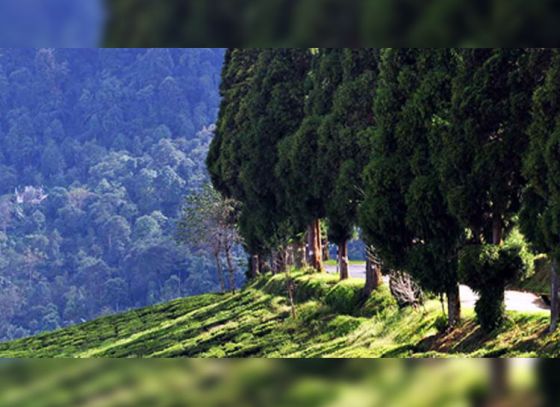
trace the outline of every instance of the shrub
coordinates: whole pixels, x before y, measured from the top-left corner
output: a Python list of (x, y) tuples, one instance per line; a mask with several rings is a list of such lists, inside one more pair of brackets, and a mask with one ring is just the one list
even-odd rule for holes
[(525, 265), (520, 255), (521, 247), (514, 244), (507, 244), (503, 246), (491, 245), (473, 245), (465, 248), (460, 252), (459, 270), (460, 278), (480, 295), (475, 307), (477, 319), (483, 329), (487, 331), (491, 331), (502, 323), (505, 315), (504, 300), (504, 291), (507, 284), (512, 282), (525, 271)]
[(536, 261), (538, 261), (537, 257), (531, 250), (523, 235), (521, 233), (518, 228), (514, 228), (509, 234), (505, 243), (505, 247), (519, 247), (519, 255), (523, 263), (523, 269), (519, 276), (520, 279), (524, 279), (529, 277), (535, 274)]
[(295, 300), (299, 303), (314, 299), (321, 299), (325, 297), (330, 290), (338, 282), (338, 276), (326, 274), (309, 274), (305, 272), (298, 271), (296, 272), (278, 274), (267, 279), (263, 278), (261, 283), (257, 282), (254, 286), (256, 289), (262, 287), (263, 291), (269, 294), (283, 296), (287, 296), (287, 278), (292, 278), (295, 285)]
[(479, 292), (480, 296), (475, 305), (475, 312), (479, 323), (484, 330), (489, 332), (501, 325), (505, 316), (504, 293), (503, 287), (499, 287), (489, 286)]
[[(376, 290), (367, 299), (363, 297), (363, 281), (351, 279), (339, 282), (337, 275), (321, 274), (309, 274), (298, 271), (292, 273), (291, 277), (295, 284), (295, 301), (298, 307), (309, 301), (319, 302), (325, 304), (333, 311), (341, 314), (367, 316), (373, 316), (388, 308), (397, 305), (387, 286), (382, 285)], [(261, 278), (252, 283), (251, 287), (262, 290), (267, 293), (273, 295), (287, 297), (286, 281), (288, 274), (283, 273), (265, 279)], [(317, 308), (316, 303), (312, 308)], [(302, 308), (297, 311), (301, 312)]]

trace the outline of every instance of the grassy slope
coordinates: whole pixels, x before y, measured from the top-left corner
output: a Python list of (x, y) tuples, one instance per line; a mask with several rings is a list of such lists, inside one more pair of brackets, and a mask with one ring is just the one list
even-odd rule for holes
[(359, 296), (362, 282), (353, 280), (337, 284), (336, 276), (293, 273), (297, 286), (297, 319), (291, 319), (290, 307), (285, 295), (284, 275), (257, 281), (239, 293), (222, 295), (212, 294), (193, 297), (104, 318), (68, 328), (0, 345), (0, 357), (243, 357), (254, 356), (277, 357), (378, 357), (453, 356), (560, 356), (560, 334), (546, 335), (547, 313), (528, 314), (510, 313), (504, 328), (484, 336), (473, 321), (472, 310), (466, 310), (465, 322), (454, 331), (443, 334), (437, 332), (441, 313), (439, 302), (429, 301), (424, 308), (398, 310), (385, 287), (362, 305)]

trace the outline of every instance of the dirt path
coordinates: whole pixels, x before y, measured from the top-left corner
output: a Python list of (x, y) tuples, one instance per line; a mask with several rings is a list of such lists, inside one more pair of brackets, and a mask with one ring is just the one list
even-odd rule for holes
[[(549, 307), (544, 303), (540, 297), (532, 293), (510, 290), (506, 290), (505, 295), (505, 299), (506, 309), (512, 311), (518, 311), (531, 312), (549, 310)], [(461, 285), (460, 288), (461, 306), (467, 308), (474, 308), (475, 303), (478, 298), (477, 294), (472, 291), (468, 286)], [(365, 263), (361, 264), (349, 264), (349, 273), (351, 277), (365, 279)], [(337, 266), (327, 265), (326, 268), (327, 272), (332, 273), (337, 273)], [(387, 276), (384, 276), (384, 279), (387, 283)]]

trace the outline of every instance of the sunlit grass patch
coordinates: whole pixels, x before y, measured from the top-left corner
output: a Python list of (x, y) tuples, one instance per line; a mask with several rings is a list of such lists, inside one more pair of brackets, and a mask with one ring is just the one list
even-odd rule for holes
[[(0, 344), (0, 357), (275, 357), (477, 357), (500, 356), (560, 356), (560, 333), (548, 335), (548, 312), (508, 312), (506, 322), (492, 333), (483, 333), (478, 326), (472, 309), (464, 309), (462, 324), (451, 330), (445, 330), (440, 301), (430, 300), (416, 309), (411, 308), (399, 309), (386, 286), (381, 286), (368, 298), (363, 298), (362, 281), (351, 279), (339, 283), (337, 276), (295, 270), (287, 274), (262, 277), (237, 294), (211, 294), (177, 300), (169, 303), (140, 309), (37, 336)], [(286, 283), (287, 278), (293, 279), (296, 287), (293, 306), (295, 310), (294, 319)]]

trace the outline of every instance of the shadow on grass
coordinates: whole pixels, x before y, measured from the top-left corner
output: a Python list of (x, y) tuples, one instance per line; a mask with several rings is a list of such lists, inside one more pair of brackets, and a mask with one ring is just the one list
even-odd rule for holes
[[(461, 325), (453, 329), (429, 336), (419, 341), (415, 348), (420, 352), (434, 352), (452, 354), (473, 354), (473, 356), (500, 357), (511, 354), (546, 351), (546, 343), (553, 342), (549, 345), (558, 350), (560, 346), (548, 336), (547, 327), (542, 327), (541, 319), (530, 316), (518, 316), (514, 319), (509, 319), (500, 327), (490, 332), (486, 332), (473, 320), (464, 321)], [(516, 333), (520, 330), (519, 335)]]

